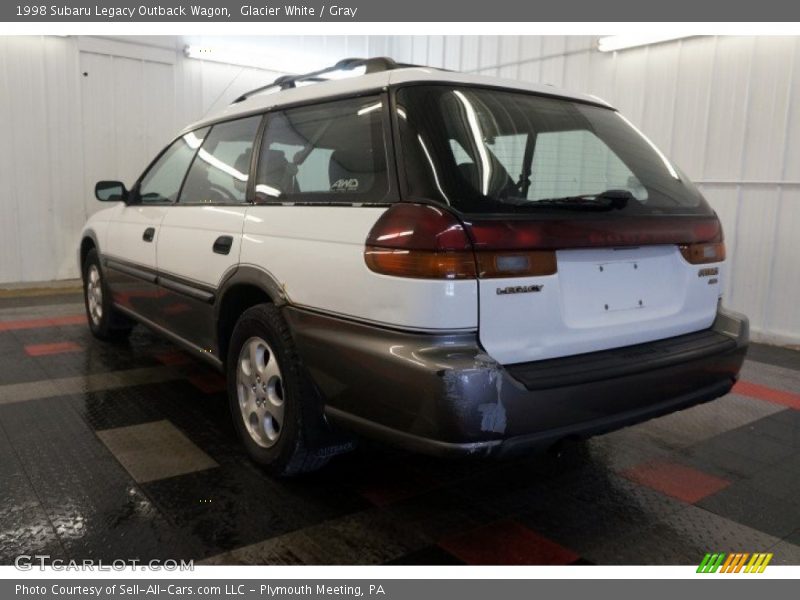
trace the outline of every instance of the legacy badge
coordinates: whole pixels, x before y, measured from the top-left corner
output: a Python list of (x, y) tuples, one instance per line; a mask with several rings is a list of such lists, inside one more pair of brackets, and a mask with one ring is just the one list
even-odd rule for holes
[(526, 293), (539, 292), (543, 289), (543, 285), (536, 284), (538, 285), (515, 286), (511, 286), (503, 288), (497, 288), (496, 291), (497, 295), (513, 294)]

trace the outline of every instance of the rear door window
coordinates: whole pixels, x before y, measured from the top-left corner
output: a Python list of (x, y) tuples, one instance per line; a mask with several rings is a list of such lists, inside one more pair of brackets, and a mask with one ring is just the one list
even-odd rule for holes
[(269, 115), (261, 147), (255, 190), (256, 202), (380, 202), (388, 194), (388, 184), (383, 119), (383, 103), (379, 96), (344, 100), (274, 112)]

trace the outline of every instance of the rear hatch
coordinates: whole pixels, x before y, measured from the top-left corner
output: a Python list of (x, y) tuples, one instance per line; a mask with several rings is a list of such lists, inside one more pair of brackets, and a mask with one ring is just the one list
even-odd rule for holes
[[(718, 268), (707, 263), (693, 264), (689, 249), (704, 245), (696, 241), (715, 237), (707, 232), (716, 228), (716, 220), (678, 221), (675, 226), (651, 234), (656, 242), (643, 245), (635, 243), (645, 228), (673, 222), (660, 220), (648, 222), (617, 223), (622, 226), (634, 228), (629, 239), (606, 232), (618, 245), (607, 245), (600, 239), (595, 240), (598, 247), (555, 249), (556, 272), (550, 275), (479, 279), (479, 333), (482, 344), (493, 357), (504, 364), (524, 362), (572, 355), (641, 343), (676, 336), (710, 327), (715, 317), (720, 290)], [(594, 235), (599, 236), (608, 222), (573, 222), (563, 225), (572, 228), (591, 227)], [(529, 228), (538, 228), (536, 223), (528, 223)]]
[(640, 131), (613, 109), (587, 102), (485, 88), (419, 85), (402, 89), (397, 93), (399, 126), (409, 198), (434, 199), (459, 215), (478, 259), (479, 338), (489, 355), (506, 365), (622, 347), (675, 336), (711, 327), (720, 294), (720, 266), (725, 257), (719, 221), (695, 187)]

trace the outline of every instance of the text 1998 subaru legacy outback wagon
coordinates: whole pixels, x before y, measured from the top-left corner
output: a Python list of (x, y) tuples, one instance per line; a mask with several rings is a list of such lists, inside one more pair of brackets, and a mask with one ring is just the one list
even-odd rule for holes
[[(84, 229), (80, 252), (91, 330), (102, 339), (127, 333), (138, 320), (226, 371), (233, 419), (251, 456), (280, 475), (316, 468), (346, 446), (335, 432), (348, 430), (439, 456), (513, 452), (604, 432), (719, 397), (732, 389), (748, 344), (748, 321), (720, 307), (725, 250), (720, 222), (696, 188), (639, 130), (602, 101), (546, 87), (396, 64), (389, 59), (349, 60), (325, 71), (283, 79), (240, 98), (220, 114), (189, 127), (156, 158), (129, 192), (118, 182), (98, 182), (96, 197), (118, 204), (93, 216)], [(333, 73), (358, 69), (365, 74), (331, 80)]]

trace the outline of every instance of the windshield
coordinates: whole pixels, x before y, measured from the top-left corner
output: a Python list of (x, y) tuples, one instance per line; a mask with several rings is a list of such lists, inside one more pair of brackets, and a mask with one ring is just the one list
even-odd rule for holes
[(701, 194), (651, 142), (619, 113), (607, 108), (561, 99), (481, 88), (427, 85), (402, 88), (397, 93), (397, 108), (404, 162), (410, 197), (438, 200), (466, 213), (532, 213), (555, 211), (606, 211), (624, 214), (712, 214)]

